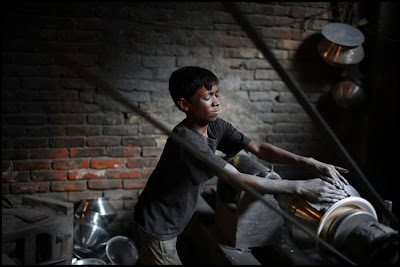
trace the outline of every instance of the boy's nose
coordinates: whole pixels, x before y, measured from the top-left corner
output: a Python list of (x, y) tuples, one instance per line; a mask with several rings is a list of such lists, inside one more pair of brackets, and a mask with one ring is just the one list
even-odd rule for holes
[(213, 106), (219, 106), (219, 102), (217, 98), (217, 97), (214, 96), (213, 99)]

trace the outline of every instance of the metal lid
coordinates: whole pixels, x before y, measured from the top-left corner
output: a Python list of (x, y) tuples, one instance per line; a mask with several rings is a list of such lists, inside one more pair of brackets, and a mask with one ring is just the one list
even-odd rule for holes
[(322, 29), (322, 34), (325, 38), (334, 43), (339, 45), (346, 46), (355, 47), (361, 45), (365, 39), (363, 34), (360, 30), (355, 27), (348, 24), (338, 23), (327, 23)]

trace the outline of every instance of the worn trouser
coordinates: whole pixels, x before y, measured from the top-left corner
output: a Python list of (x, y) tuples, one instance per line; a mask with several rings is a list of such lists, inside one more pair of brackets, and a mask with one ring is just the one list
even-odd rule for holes
[(139, 230), (140, 236), (140, 251), (138, 264), (141, 265), (182, 265), (182, 264), (177, 252), (176, 245), (177, 237), (169, 240), (162, 241), (150, 236)]

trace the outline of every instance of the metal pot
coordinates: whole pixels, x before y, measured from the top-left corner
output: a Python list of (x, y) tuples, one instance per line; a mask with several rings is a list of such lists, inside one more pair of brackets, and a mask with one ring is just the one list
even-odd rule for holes
[(85, 222), (80, 222), (75, 225), (74, 230), (74, 244), (83, 251), (84, 250), (88, 252), (98, 250), (104, 247), (109, 239), (109, 235), (107, 231), (100, 226)]
[(133, 241), (129, 238), (125, 236), (113, 236), (107, 243), (106, 248), (106, 252), (107, 256), (111, 263), (118, 265), (133, 265), (137, 263), (138, 257), (138, 251)]
[(83, 214), (90, 212), (96, 212), (100, 214), (105, 220), (105, 224), (107, 225), (114, 220), (117, 215), (117, 211), (111, 203), (110, 204), (109, 198), (99, 198), (95, 199), (90, 199), (82, 200), (76, 212), (76, 217), (78, 218), (82, 217)]
[(351, 80), (342, 80), (333, 85), (330, 91), (332, 97), (334, 102), (340, 107), (345, 109), (349, 109), (354, 108), (362, 104), (365, 98), (365, 94), (359, 84)]
[(75, 222), (76, 224), (82, 222), (90, 223), (96, 225), (101, 226), (99, 227), (105, 228), (106, 226), (106, 219), (97, 212), (93, 212), (87, 211), (89, 212), (81, 213), (80, 216), (76, 216)]

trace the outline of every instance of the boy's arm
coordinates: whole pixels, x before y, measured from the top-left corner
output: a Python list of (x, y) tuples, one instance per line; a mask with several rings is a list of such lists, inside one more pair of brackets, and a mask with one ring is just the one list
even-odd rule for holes
[(255, 155), (259, 158), (271, 163), (286, 164), (295, 164), (303, 167), (310, 170), (321, 177), (323, 179), (333, 184), (336, 184), (338, 187), (343, 188), (345, 184), (348, 184), (347, 180), (339, 172), (347, 173), (348, 170), (329, 164), (321, 162), (310, 157), (304, 157), (285, 150), (267, 143), (251, 140), (245, 149)]
[[(266, 194), (287, 193), (299, 195), (312, 202), (335, 202), (346, 197), (346, 193), (342, 190), (337, 189), (335, 186), (318, 178), (306, 180), (277, 180), (259, 177), (257, 176), (240, 173), (232, 164), (226, 163), (225, 169), (233, 176), (242, 183), (246, 184), (262, 194)], [(242, 188), (230, 178), (223, 175), (218, 176), (238, 190), (242, 190)]]

